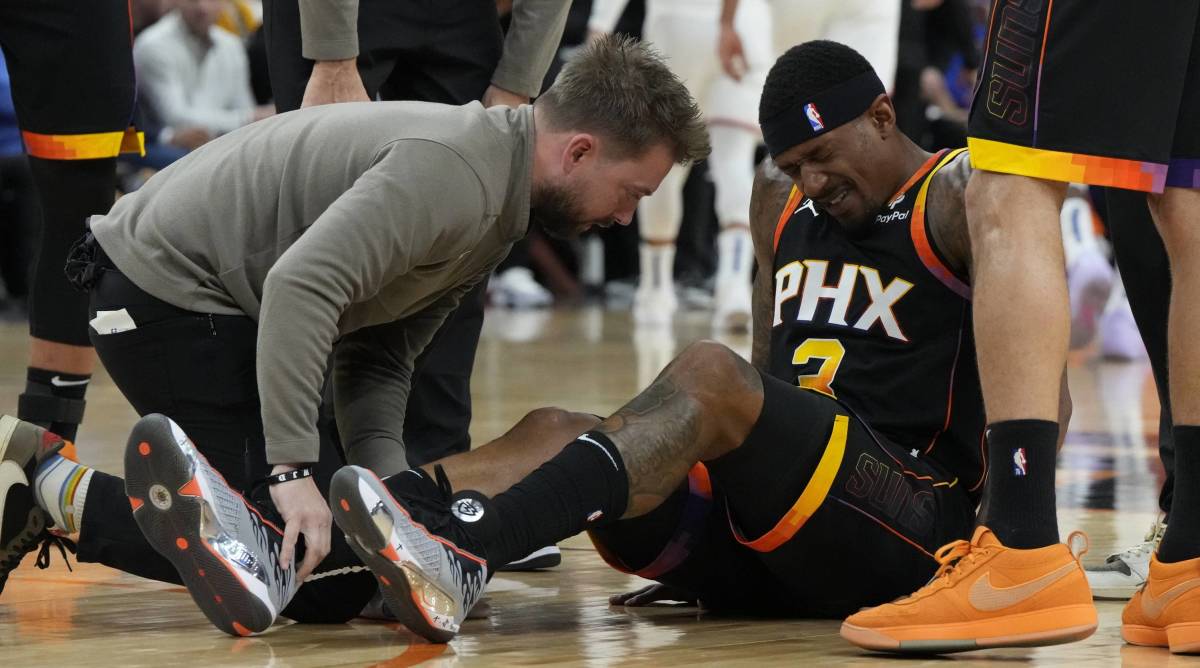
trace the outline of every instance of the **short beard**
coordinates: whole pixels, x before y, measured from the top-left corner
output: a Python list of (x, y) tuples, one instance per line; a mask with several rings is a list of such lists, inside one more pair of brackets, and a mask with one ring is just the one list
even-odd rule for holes
[(544, 184), (533, 188), (531, 195), (530, 218), (532, 223), (536, 224), (549, 236), (559, 239), (569, 239), (577, 236), (587, 227), (577, 196), (564, 186), (555, 184)]

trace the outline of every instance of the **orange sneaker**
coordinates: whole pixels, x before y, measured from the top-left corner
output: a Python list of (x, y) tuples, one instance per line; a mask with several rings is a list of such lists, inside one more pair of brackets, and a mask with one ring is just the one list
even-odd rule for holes
[(1097, 613), (1079, 557), (1086, 549), (1086, 545), (1077, 555), (1064, 543), (1030, 550), (1006, 548), (988, 528), (979, 526), (970, 542), (959, 540), (939, 548), (935, 556), (941, 565), (931, 582), (908, 597), (859, 612), (846, 619), (841, 628), (842, 637), (860, 647), (871, 650), (904, 653), (945, 653), (997, 647), (1050, 645), (1080, 640), (1091, 635), (1097, 627)]
[(1161, 563), (1154, 554), (1150, 562), (1149, 574), (1145, 584), (1125, 606), (1122, 616), (1122, 636), (1129, 644), (1151, 646), (1168, 647), (1172, 653), (1200, 653), (1200, 558), (1173, 563)]

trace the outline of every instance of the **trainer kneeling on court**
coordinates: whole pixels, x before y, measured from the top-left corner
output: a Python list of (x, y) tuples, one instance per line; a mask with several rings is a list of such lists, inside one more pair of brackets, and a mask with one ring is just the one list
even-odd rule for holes
[[(91, 291), (92, 341), (114, 381), (143, 418), (132, 434), (126, 454), (126, 481), (92, 470), (57, 454), (62, 441), (8, 417), (0, 426), (0, 457), (21, 465), (32, 491), (1, 496), (0, 580), (47, 535), (35, 519), (43, 510), (61, 532), (80, 532), (79, 557), (144, 576), (184, 583), (212, 623), (231, 634), (263, 631), (281, 611), (296, 620), (333, 621), (352, 618), (376, 589), (373, 579), (357, 565), (339, 532), (331, 547), (331, 514), (320, 485), (341, 462), (319, 419), (328, 364), (333, 409), (347, 460), (385, 476), (407, 469), (401, 435), (413, 361), (462, 294), (489, 274), (534, 221), (553, 235), (570, 236), (595, 225), (628, 224), (640, 198), (654, 191), (673, 164), (702, 159), (709, 149), (699, 110), (685, 88), (652, 50), (627, 40), (605, 39), (584, 50), (534, 106), (484, 108), (478, 102), (458, 107), (413, 102), (336, 104), (287, 113), (228, 134), (178, 161), (92, 223), (92, 234), (77, 246), (67, 273)], [(292, 597), (310, 575), (316, 594)], [(295, 543), (304, 535), (302, 564)]]

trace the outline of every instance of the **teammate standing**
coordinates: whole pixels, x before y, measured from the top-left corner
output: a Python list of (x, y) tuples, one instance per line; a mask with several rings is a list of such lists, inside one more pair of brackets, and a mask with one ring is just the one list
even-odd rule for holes
[[(1163, 2), (1133, 5), (1115, 0), (1032, 3), (996, 0), (991, 11), (985, 61), (970, 116), (968, 143), (975, 171), (966, 194), (975, 264), (975, 328), (988, 421), (989, 474), (980, 521), (994, 532), (1000, 544), (974, 544), (953, 578), (937, 592), (855, 616), (879, 644), (898, 649), (923, 646), (969, 627), (1003, 634), (1016, 627), (1047, 638), (1062, 637), (1077, 622), (1057, 612), (1074, 596), (1074, 588), (1064, 588), (1055, 564), (1016, 568), (1059, 540), (1055, 509), (1055, 441), (1063, 425), (1056, 423), (1060, 371), (1067, 354), (1069, 314), (1058, 218), (1068, 181), (1144, 191), (1170, 260), (1173, 284), (1168, 332), (1168, 360), (1176, 470), (1172, 518), (1150, 567), (1146, 587), (1125, 608), (1122, 633), (1127, 641), (1186, 651), (1200, 650), (1200, 513), (1200, 405), (1200, 307), (1200, 167), (1200, 2)], [(981, 604), (971, 588), (982, 581), (1043, 593), (1039, 596), (1002, 598)]]
[[(86, 3), (16, 0), (0, 5), (0, 46), (4, 49), (12, 87), (12, 96), (42, 209), (43, 225), (34, 264), (29, 313), (31, 348), (26, 387), (19, 400), (20, 417), (53, 429), (72, 440), (84, 413), (84, 396), (96, 360), (88, 339), (86, 296), (74, 291), (61, 272), (71, 245), (83, 232), (87, 216), (105, 213), (114, 201), (116, 156), (123, 152), (142, 152), (142, 137), (131, 128), (135, 95), (129, 5), (123, 0), (98, 0)], [(0, 536), (0, 549), (9, 537)]]

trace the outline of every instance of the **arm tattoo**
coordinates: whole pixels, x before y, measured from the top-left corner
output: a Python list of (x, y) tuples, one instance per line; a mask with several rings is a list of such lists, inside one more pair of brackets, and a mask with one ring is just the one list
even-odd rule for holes
[(665, 371), (653, 384), (600, 425), (598, 429), (611, 438), (623, 458), (629, 481), (629, 500), (625, 516), (636, 516), (658, 506), (673, 492), (698, 458), (699, 439), (702, 405), (677, 385), (669, 373)]
[(760, 373), (731, 350), (713, 347), (699, 357), (684, 355), (672, 362), (649, 387), (596, 428), (612, 440), (623, 458), (629, 482), (629, 496), (626, 517), (633, 517), (655, 508), (674, 492), (696, 462), (722, 454), (739, 445), (749, 432), (761, 406), (763, 389)]
[(760, 165), (756, 171), (750, 207), (750, 224), (757, 266), (752, 295), (753, 330), (752, 351), (752, 362), (755, 368), (765, 371), (768, 365), (773, 308), (773, 290), (774, 235), (776, 224), (792, 189), (792, 182), (775, 167), (768, 157)]
[(927, 206), (930, 233), (935, 246), (946, 259), (952, 270), (970, 277), (973, 267), (969, 231), (966, 215), (964, 196), (967, 183), (972, 171), (968, 154), (964, 152), (936, 173), (930, 185)]

